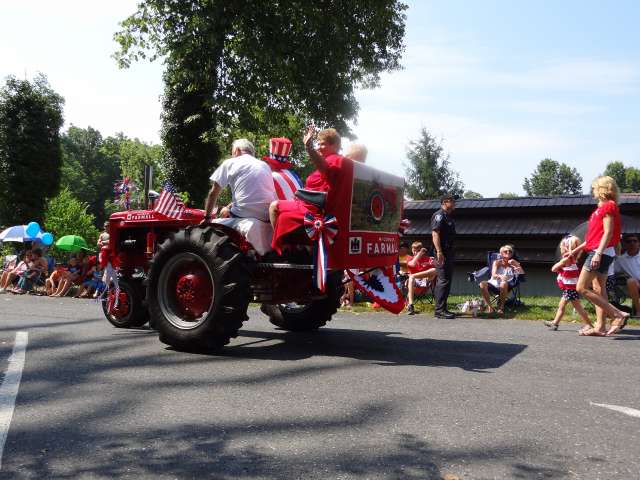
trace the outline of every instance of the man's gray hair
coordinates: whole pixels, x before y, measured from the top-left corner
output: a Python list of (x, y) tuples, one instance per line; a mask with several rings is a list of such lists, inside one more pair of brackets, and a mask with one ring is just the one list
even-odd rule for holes
[(238, 139), (233, 142), (232, 147), (232, 152), (238, 149), (243, 153), (245, 153), (255, 157), (255, 147), (248, 139), (242, 138), (243, 139)]

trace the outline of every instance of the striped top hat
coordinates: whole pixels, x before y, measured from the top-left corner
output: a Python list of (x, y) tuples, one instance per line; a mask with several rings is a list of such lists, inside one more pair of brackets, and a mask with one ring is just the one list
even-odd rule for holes
[(271, 138), (269, 144), (269, 155), (264, 157), (263, 160), (267, 161), (273, 169), (279, 169), (290, 168), (289, 154), (290, 154), (292, 143), (288, 138)]

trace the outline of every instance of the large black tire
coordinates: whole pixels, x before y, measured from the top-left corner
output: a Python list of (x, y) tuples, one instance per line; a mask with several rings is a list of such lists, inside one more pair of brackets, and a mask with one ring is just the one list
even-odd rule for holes
[(148, 311), (145, 299), (145, 291), (141, 281), (137, 280), (131, 280), (120, 278), (118, 283), (120, 291), (118, 306), (115, 306), (115, 290), (110, 290), (106, 297), (102, 302), (103, 313), (108, 321), (117, 328), (138, 328), (145, 324), (148, 320)]
[(269, 321), (274, 325), (282, 329), (296, 332), (313, 331), (325, 326), (327, 322), (331, 320), (332, 316), (336, 313), (340, 303), (340, 298), (343, 292), (343, 286), (341, 282), (342, 276), (342, 272), (334, 272), (328, 275), (326, 293), (326, 297), (312, 301), (306, 304), (281, 304), (277, 305), (263, 304), (261, 310), (269, 316)]
[(228, 343), (232, 337), (236, 337), (239, 329), (247, 318), (247, 311), (249, 300), (249, 273), (247, 259), (227, 237), (217, 232), (213, 226), (181, 230), (160, 245), (151, 265), (148, 284), (148, 302), (152, 320), (162, 342), (181, 350), (194, 351), (219, 349)]

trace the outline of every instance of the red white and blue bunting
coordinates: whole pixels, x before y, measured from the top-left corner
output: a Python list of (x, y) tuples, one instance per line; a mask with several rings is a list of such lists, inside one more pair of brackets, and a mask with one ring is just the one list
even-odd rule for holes
[(397, 314), (401, 312), (405, 305), (405, 299), (401, 292), (395, 279), (394, 267), (379, 267), (369, 271), (359, 274), (357, 270), (348, 270), (347, 273), (354, 283), (355, 287), (381, 306), (392, 313)]

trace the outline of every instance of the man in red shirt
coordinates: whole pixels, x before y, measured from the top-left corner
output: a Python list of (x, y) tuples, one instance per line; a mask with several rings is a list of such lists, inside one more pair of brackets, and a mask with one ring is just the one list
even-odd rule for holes
[(408, 256), (407, 265), (410, 273), (408, 280), (408, 300), (407, 311), (410, 316), (416, 313), (413, 303), (414, 297), (414, 291), (416, 287), (426, 287), (437, 275), (435, 262), (433, 258), (427, 255), (427, 251), (423, 246), (421, 242), (414, 242), (411, 247), (413, 256)]

